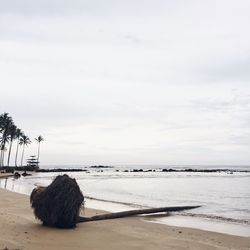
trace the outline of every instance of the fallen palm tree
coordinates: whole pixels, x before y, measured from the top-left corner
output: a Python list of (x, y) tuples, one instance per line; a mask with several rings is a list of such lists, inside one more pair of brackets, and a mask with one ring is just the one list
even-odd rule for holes
[(30, 201), (36, 217), (43, 222), (43, 225), (48, 226), (62, 228), (71, 228), (75, 227), (77, 223), (87, 222), (101, 220), (105, 220), (125, 217), (143, 214), (147, 214), (167, 212), (174, 212), (197, 208), (201, 206), (181, 206), (167, 207), (155, 208), (136, 210), (132, 210), (121, 212), (98, 215), (91, 217), (83, 217), (79, 216), (81, 206), (84, 204), (84, 197), (75, 179), (71, 178), (67, 175), (58, 175), (54, 180), (49, 186), (45, 187), (38, 187), (33, 190), (30, 196)]
[(159, 213), (166, 212), (175, 212), (192, 209), (200, 207), (201, 206), (174, 206), (172, 207), (166, 207), (154, 208), (144, 209), (132, 210), (120, 212), (103, 214), (90, 217), (79, 217), (79, 222), (87, 222), (101, 220), (106, 220), (111, 219), (120, 218), (138, 215), (147, 214)]

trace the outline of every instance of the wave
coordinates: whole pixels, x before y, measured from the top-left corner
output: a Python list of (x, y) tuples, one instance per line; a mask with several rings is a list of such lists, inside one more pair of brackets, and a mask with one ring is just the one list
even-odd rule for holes
[(183, 213), (178, 213), (179, 215), (191, 217), (201, 218), (213, 220), (224, 222), (234, 223), (241, 224), (250, 225), (250, 219), (238, 219), (227, 217), (219, 216), (208, 214), (200, 214), (185, 212), (181, 212)]
[(135, 208), (151, 208), (148, 206), (143, 206), (138, 204), (123, 202), (116, 201), (112, 200), (109, 200), (98, 198), (93, 197), (89, 196), (85, 196), (87, 195), (83, 196), (88, 199), (98, 201), (110, 203), (118, 204), (127, 206)]

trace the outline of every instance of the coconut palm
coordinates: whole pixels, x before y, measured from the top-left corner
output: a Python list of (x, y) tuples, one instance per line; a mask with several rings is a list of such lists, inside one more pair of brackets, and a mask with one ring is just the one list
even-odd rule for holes
[(4, 164), (4, 154), (6, 150), (6, 144), (8, 143), (10, 135), (10, 129), (13, 124), (13, 120), (12, 119), (9, 115), (8, 113), (2, 113), (4, 114), (0, 115), (0, 132), (2, 133), (0, 145), (1, 154), (0, 159), (0, 165), (3, 166)]
[(0, 148), (1, 152), (0, 157), (0, 166), (2, 166), (2, 161), (4, 148), (5, 148), (3, 144), (4, 144), (4, 134), (6, 121), (9, 116), (8, 117), (8, 113), (3, 113), (5, 114), (1, 114), (0, 117), (0, 133), (2, 134), (0, 138)]
[(17, 161), (19, 148), (20, 142), (20, 138), (24, 135), (22, 131), (20, 130), (22, 129), (17, 128), (16, 133), (17, 145), (16, 149), (15, 162), (15, 167), (17, 167)]
[(13, 140), (16, 138), (16, 134), (17, 128), (15, 124), (12, 124), (10, 128), (9, 129), (9, 142), (10, 140), (9, 150), (7, 164), (8, 167), (9, 165), (10, 159), (12, 147)]
[(23, 160), (25, 148), (25, 147), (29, 146), (27, 145), (31, 143), (31, 142), (28, 136), (27, 136), (23, 134), (20, 139), (20, 143), (19, 144), (23, 146), (23, 148), (21, 160), (21, 168), (23, 164)]
[(44, 139), (41, 135), (36, 138), (34, 139), (36, 140), (38, 144), (38, 148), (37, 161), (38, 162), (37, 165), (39, 164), (40, 150), (40, 143), (45, 140)]

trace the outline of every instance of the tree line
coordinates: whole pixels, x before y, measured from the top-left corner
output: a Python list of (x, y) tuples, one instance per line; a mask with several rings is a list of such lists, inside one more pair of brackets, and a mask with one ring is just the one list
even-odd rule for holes
[[(0, 167), (6, 166), (8, 167), (10, 166), (11, 152), (13, 151), (12, 147), (13, 147), (14, 142), (16, 142), (15, 159), (15, 167), (21, 166), (22, 168), (23, 164), (23, 161), (24, 157), (25, 149), (31, 142), (30, 138), (21, 130), (23, 129), (18, 128), (15, 124), (12, 117), (7, 113), (4, 113), (0, 115)], [(41, 135), (34, 139), (38, 144), (37, 163), (39, 163), (40, 151), (40, 143), (44, 140), (42, 136)], [(20, 147), (21, 147), (22, 153), (20, 162), (18, 164), (18, 156)], [(6, 155), (7, 152), (7, 157)]]

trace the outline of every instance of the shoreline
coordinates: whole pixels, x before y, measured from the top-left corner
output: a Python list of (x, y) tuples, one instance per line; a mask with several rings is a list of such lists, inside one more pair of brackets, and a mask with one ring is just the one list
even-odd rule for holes
[[(226, 248), (227, 249), (247, 250), (250, 246), (250, 237), (245, 237), (235, 236), (188, 228), (163, 225), (155, 223), (148, 223), (141, 217), (134, 217), (104, 221), (84, 223), (80, 224), (74, 230), (66, 230), (44, 227), (34, 217), (29, 204), (29, 196), (16, 193), (0, 188), (1, 206), (0, 221), (1, 225), (0, 232), (0, 249), (8, 248), (8, 249), (37, 250), (44, 249), (45, 244), (47, 250), (54, 249), (104, 249), (118, 249), (122, 250), (129, 249), (197, 249), (201, 250)], [(92, 209), (84, 208), (84, 215), (89, 216), (101, 213), (101, 211)]]

